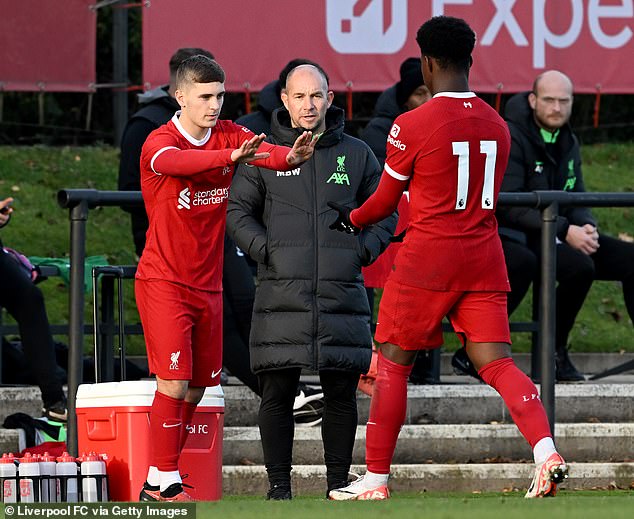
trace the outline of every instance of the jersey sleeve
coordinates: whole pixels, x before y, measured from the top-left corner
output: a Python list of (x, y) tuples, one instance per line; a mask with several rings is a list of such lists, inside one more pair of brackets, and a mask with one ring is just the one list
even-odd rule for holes
[[(288, 163), (286, 158), (291, 149), (286, 146), (272, 144), (267, 142), (263, 142), (258, 149), (258, 153), (267, 153), (271, 154), (268, 158), (251, 161), (248, 163), (255, 166), (275, 170), (285, 171), (293, 168)], [(236, 148), (240, 146), (246, 140), (250, 139), (256, 135), (247, 128), (234, 123), (232, 124), (237, 130), (238, 142)]]
[(409, 181), (412, 172), (414, 168), (414, 163), (418, 147), (416, 144), (413, 131), (408, 128), (406, 122), (399, 117), (395, 121), (388, 135), (386, 147), (386, 159), (384, 169), (387, 174), (400, 181)]
[(210, 169), (232, 165), (231, 156), (233, 149), (207, 150), (180, 149), (177, 140), (166, 131), (157, 130), (148, 137), (142, 151), (142, 163), (145, 163), (148, 169), (158, 175), (175, 176), (191, 176), (209, 171)]

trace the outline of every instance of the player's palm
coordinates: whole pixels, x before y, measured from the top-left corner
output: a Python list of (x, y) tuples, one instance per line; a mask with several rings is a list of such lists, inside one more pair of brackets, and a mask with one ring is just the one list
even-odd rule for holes
[(291, 150), (285, 159), (290, 166), (298, 165), (308, 160), (312, 155), (314, 151), (316, 143), (319, 137), (318, 135), (313, 136), (311, 131), (304, 131), (296, 140)]
[(240, 147), (234, 150), (231, 155), (231, 159), (233, 162), (240, 163), (250, 162), (255, 160), (268, 158), (271, 154), (267, 152), (257, 153), (259, 147), (265, 138), (265, 134), (261, 133), (242, 143)]

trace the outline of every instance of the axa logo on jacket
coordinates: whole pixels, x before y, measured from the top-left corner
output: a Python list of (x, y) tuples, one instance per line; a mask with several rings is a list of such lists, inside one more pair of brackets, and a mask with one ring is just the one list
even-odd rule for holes
[(344, 155), (339, 155), (336, 159), (337, 164), (336, 169), (329, 178), (326, 183), (334, 182), (335, 184), (344, 185), (342, 184), (350, 185), (349, 179), (346, 170), (345, 162), (346, 156)]

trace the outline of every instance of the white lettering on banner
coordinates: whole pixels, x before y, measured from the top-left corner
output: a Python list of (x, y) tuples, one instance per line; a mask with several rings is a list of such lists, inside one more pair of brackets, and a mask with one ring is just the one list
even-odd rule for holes
[(512, 9), (517, 0), (493, 0), (496, 9), (496, 13), (486, 30), (481, 42), (482, 45), (491, 45), (501, 28), (505, 25), (514, 43), (518, 46), (528, 46), (529, 43), (512, 13)]
[(326, 29), (328, 42), (334, 50), (342, 54), (392, 54), (401, 50), (407, 40), (408, 0), (326, 0)]
[(562, 34), (554, 34), (547, 26), (545, 18), (545, 8), (546, 0), (534, 0), (533, 5), (533, 68), (545, 68), (545, 42), (549, 43), (552, 47), (560, 49), (570, 47), (577, 39), (580, 33), (583, 22), (583, 7), (582, 0), (569, 0), (572, 4), (572, 20), (568, 29)]
[[(547, 0), (533, 0), (533, 41), (532, 64), (534, 69), (546, 68), (546, 45), (559, 49), (567, 49), (576, 43), (581, 33), (584, 19), (584, 0), (570, 0), (572, 15), (567, 29), (561, 34), (554, 33), (547, 25), (545, 16)], [(634, 14), (634, 0), (620, 0), (620, 5), (600, 5), (601, 0), (588, 0), (588, 25), (594, 41), (603, 48), (614, 49), (625, 46), (632, 38), (633, 33), (630, 27), (626, 25), (617, 34), (609, 35), (604, 32), (600, 24), (601, 18), (612, 18), (631, 19)], [(512, 11), (517, 0), (492, 0), (496, 10), (481, 40), (482, 46), (492, 46), (503, 26), (506, 28), (514, 43), (519, 47), (529, 46), (529, 42)], [(447, 5), (473, 5), (473, 0), (432, 0), (432, 16), (443, 15)], [(559, 7), (564, 0), (557, 0)], [(551, 1), (551, 7), (555, 1)]]
[(631, 0), (622, 0), (621, 6), (600, 6), (600, 0), (590, 0), (588, 7), (588, 20), (591, 33), (594, 38), (601, 46), (612, 49), (624, 46), (632, 38), (632, 30), (628, 27), (623, 28), (619, 33), (612, 36), (606, 35), (601, 28), (599, 21), (600, 18), (631, 18), (634, 14), (634, 2)]

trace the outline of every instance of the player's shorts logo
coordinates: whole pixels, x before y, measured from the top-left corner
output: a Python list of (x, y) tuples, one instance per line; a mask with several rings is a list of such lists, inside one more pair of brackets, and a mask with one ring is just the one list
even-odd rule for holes
[(178, 203), (177, 208), (180, 209), (191, 209), (190, 203), (191, 201), (190, 196), (190, 192), (189, 188), (186, 187), (186, 188), (179, 192)]
[(400, 132), (400, 126), (396, 125), (398, 124), (393, 124), (393, 125), (390, 131), (390, 135), (395, 138), (398, 137), (398, 136)]
[(170, 360), (171, 362), (169, 368), (171, 370), (178, 370), (179, 368), (178, 363), (179, 365), (179, 358), (181, 351), (180, 353), (180, 350), (176, 352), (172, 352), (170, 356)]

